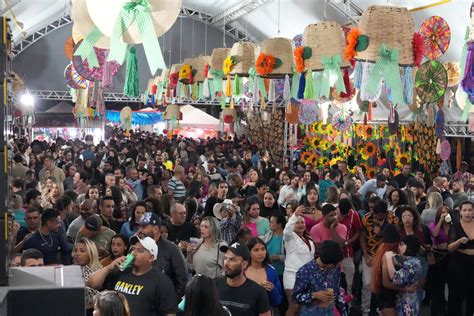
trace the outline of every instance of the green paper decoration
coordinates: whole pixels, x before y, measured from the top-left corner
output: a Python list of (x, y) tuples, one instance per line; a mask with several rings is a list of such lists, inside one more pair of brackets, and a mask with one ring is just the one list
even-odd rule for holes
[(197, 72), (197, 70), (195, 69), (193, 69), (192, 72), (193, 77), (196, 76)]
[(279, 58), (275, 58), (275, 64), (274, 68), (278, 68), (282, 66), (282, 60)]
[(355, 49), (357, 52), (361, 52), (366, 50), (369, 44), (369, 37), (366, 35), (360, 34), (357, 39), (357, 44), (355, 48)]
[(125, 58), (127, 62), (126, 75), (124, 87), (124, 94), (131, 97), (138, 97), (140, 94), (139, 87), (138, 66), (136, 54), (136, 50), (134, 46), (130, 46), (128, 50)]
[(304, 47), (303, 52), (303, 56), (302, 56), (304, 60), (306, 60), (312, 57), (312, 48), (310, 47)]
[(446, 70), (443, 65), (439, 62), (435, 60), (429, 60), (422, 64), (418, 70), (416, 74), (415, 81), (415, 86), (417, 94), (423, 102), (430, 103), (438, 101), (442, 97), (443, 97), (446, 91), (448, 82), (448, 78)]

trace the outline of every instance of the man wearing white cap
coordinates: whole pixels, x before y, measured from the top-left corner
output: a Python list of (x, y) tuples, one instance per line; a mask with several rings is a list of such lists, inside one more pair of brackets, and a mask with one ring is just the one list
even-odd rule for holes
[(130, 240), (132, 246), (130, 251), (134, 256), (133, 266), (122, 271), (119, 270), (119, 266), (125, 261), (126, 257), (124, 256), (113, 261), (110, 265), (99, 270), (92, 274), (86, 285), (95, 289), (101, 289), (103, 288), (123, 293), (129, 303), (131, 315), (175, 315), (177, 308), (176, 296), (168, 293), (174, 293), (174, 286), (170, 279), (164, 274), (152, 266), (157, 257), (158, 253), (158, 247), (155, 241), (149, 237), (140, 238), (136, 236), (132, 236)]

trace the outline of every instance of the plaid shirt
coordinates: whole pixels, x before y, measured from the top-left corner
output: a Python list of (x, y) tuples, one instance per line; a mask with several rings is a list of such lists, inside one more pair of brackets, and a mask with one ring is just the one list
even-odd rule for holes
[(222, 240), (226, 241), (229, 245), (233, 242), (236, 236), (238, 231), (241, 227), (242, 217), (239, 212), (236, 212), (236, 216), (232, 217), (231, 219), (225, 218), (224, 217), (220, 223), (220, 229)]

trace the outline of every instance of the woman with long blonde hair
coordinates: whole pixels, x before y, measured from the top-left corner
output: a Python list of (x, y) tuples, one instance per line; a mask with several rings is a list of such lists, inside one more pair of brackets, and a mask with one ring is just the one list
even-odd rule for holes
[[(90, 276), (96, 271), (102, 268), (99, 259), (98, 251), (95, 243), (86, 238), (80, 238), (75, 244), (72, 252), (73, 262), (76, 265), (80, 266), (83, 278), (86, 283)], [(92, 315), (94, 304), (94, 297), (98, 292), (98, 291), (88, 287), (86, 287), (85, 307), (86, 311), (86, 315)]]

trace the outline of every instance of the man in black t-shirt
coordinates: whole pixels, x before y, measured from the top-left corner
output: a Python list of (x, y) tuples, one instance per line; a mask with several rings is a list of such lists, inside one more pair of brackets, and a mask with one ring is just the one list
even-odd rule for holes
[(103, 288), (123, 293), (129, 303), (131, 315), (164, 316), (168, 316), (175, 315), (177, 308), (176, 296), (169, 293), (174, 293), (174, 288), (173, 284), (169, 278), (158, 270), (153, 267), (153, 263), (156, 259), (158, 254), (158, 248), (155, 241), (151, 238), (147, 237), (140, 239), (136, 236), (132, 236), (131, 241), (132, 244), (131, 251), (134, 257), (133, 267), (128, 268), (124, 271), (119, 271), (118, 268), (125, 260), (124, 256), (117, 259), (107, 266), (97, 271), (91, 275), (86, 285), (92, 288), (99, 289)]
[(233, 316), (271, 316), (271, 310), (267, 294), (264, 288), (251, 280), (247, 279), (244, 275), (244, 269), (248, 266), (250, 259), (250, 253), (247, 247), (239, 243), (235, 243), (229, 246), (222, 246), (219, 250), (225, 253), (224, 258), (224, 264), (225, 278), (219, 278), (216, 282), (219, 298), (222, 305), (228, 308)]

